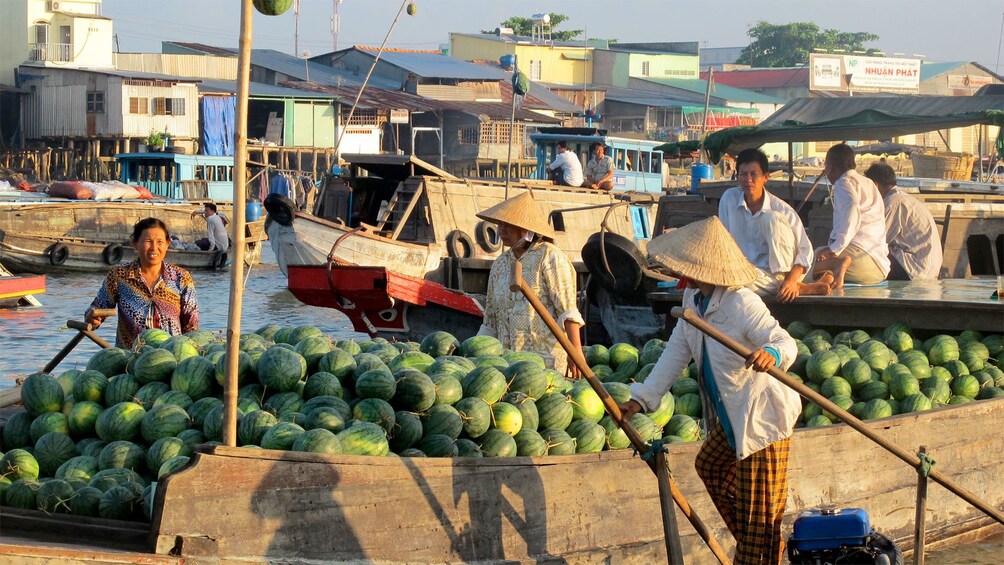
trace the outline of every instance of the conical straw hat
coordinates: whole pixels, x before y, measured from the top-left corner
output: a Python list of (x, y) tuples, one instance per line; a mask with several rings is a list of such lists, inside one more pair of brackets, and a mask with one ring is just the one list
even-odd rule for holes
[(655, 238), (646, 247), (651, 258), (677, 273), (689, 279), (719, 286), (745, 286), (756, 280), (758, 273), (756, 268), (744, 255), (731, 235), (726, 229), (717, 216), (712, 216), (707, 219), (695, 222)]
[(548, 223), (546, 216), (536, 203), (530, 191), (526, 191), (519, 195), (508, 199), (477, 214), (476, 217), (497, 223), (504, 223), (524, 229), (552, 239), (555, 237), (554, 231)]

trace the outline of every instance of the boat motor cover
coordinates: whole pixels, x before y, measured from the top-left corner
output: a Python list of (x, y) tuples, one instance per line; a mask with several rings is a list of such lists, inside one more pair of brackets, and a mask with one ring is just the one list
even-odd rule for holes
[(836, 548), (841, 546), (864, 545), (872, 531), (868, 515), (864, 509), (855, 508), (845, 509), (814, 509), (801, 512), (794, 521), (793, 533), (788, 542), (799, 551), (807, 551)]

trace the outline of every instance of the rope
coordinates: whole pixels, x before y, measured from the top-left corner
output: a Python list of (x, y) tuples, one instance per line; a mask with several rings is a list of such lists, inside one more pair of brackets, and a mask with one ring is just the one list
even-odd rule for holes
[(920, 462), (917, 468), (920, 475), (924, 477), (929, 477), (936, 462), (931, 456), (926, 453), (921, 452), (917, 454)]
[[(644, 453), (640, 455), (641, 459), (647, 462), (658, 453), (669, 453), (667, 448), (668, 442), (665, 442), (661, 439), (649, 441), (648, 443), (649, 449)], [(633, 455), (638, 455), (638, 450), (633, 444), (632, 447)]]

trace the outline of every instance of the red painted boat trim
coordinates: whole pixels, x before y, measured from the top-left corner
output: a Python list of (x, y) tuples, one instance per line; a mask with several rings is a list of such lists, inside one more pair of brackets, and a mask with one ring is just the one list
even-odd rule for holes
[(42, 274), (37, 276), (24, 276), (0, 277), (0, 299), (18, 298), (24, 296), (44, 293), (46, 289), (45, 278)]

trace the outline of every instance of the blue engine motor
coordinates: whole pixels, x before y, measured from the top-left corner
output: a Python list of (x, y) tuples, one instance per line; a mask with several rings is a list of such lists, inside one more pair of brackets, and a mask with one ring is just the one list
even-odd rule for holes
[(893, 542), (871, 528), (867, 511), (858, 508), (842, 509), (823, 508), (818, 510), (807, 510), (798, 515), (794, 523), (793, 533), (788, 542), (788, 554), (791, 565), (843, 565), (848, 564), (871, 565), (903, 565), (902, 553)]

